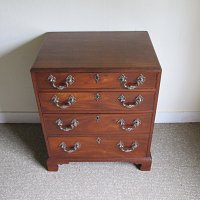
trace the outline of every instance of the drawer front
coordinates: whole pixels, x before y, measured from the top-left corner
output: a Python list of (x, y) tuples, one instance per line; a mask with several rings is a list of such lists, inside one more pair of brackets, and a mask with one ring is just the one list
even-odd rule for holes
[(115, 136), (111, 137), (106, 136), (88, 137), (89, 136), (83, 137), (48, 137), (48, 141), (50, 152), (50, 156), (55, 156), (71, 158), (108, 158), (125, 158), (142, 157), (146, 156), (147, 147), (148, 143), (148, 135), (144, 135), (135, 137), (131, 136), (127, 136), (119, 137)]
[(76, 134), (84, 135), (87, 134), (96, 134), (113, 135), (118, 134), (129, 135), (133, 135), (136, 133), (148, 133), (151, 127), (151, 123), (152, 113), (147, 113), (143, 114), (44, 114), (43, 117), (44, 124), (47, 135), (70, 135), (72, 136)]
[(154, 92), (66, 92), (64, 93), (39, 93), (40, 102), (41, 106), (42, 112), (47, 113), (53, 113), (57, 112), (62, 113), (66, 113), (75, 112), (84, 113), (85, 111), (93, 113), (118, 112), (123, 112), (128, 113), (126, 112), (145, 111), (152, 111), (153, 109), (154, 96)]
[[(67, 73), (59, 72), (55, 73), (47, 72), (39, 72), (41, 73), (36, 73), (36, 77), (39, 90), (41, 90), (45, 89), (58, 91), (61, 90), (66, 90), (78, 88), (79, 89), (91, 88), (108, 89), (125, 89), (127, 90), (126, 86), (130, 86), (130, 85), (134, 86), (139, 89), (143, 88), (144, 89), (150, 89), (155, 88), (156, 84), (156, 76), (157, 74), (153, 72), (141, 72), (119, 73)], [(141, 79), (141, 77), (145, 77)]]

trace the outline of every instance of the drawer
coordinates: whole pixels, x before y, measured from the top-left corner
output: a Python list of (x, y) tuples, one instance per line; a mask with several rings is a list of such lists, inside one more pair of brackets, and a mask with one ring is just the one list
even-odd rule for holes
[(153, 111), (154, 96), (155, 92), (129, 92), (77, 92), (43, 93), (39, 93), (40, 102), (41, 106), (42, 112), (47, 113), (53, 113), (57, 112), (62, 113), (67, 113), (74, 112), (85, 113), (85, 111), (92, 113), (120, 112), (124, 112), (147, 111)]
[(92, 89), (92, 88), (107, 89), (129, 89), (124, 87), (136, 86), (136, 88), (151, 89), (156, 87), (156, 77), (157, 73), (153, 72), (140, 72), (118, 73), (78, 73), (50, 72), (39, 72), (37, 73), (36, 74), (36, 78), (39, 90), (43, 90), (43, 89), (59, 91), (60, 90), (66, 90), (78, 88), (79, 89), (83, 89), (87, 88)]
[(136, 133), (147, 133), (150, 131), (151, 125), (152, 113), (144, 113), (142, 114), (44, 114), (43, 117), (44, 124), (47, 135), (69, 135), (73, 136), (75, 134), (85, 135), (86, 134), (94, 134), (114, 135), (116, 134), (133, 135)]
[(130, 136), (125, 136), (119, 137), (115, 136), (111, 137), (106, 136), (88, 137), (89, 136), (81, 137), (48, 137), (48, 141), (50, 152), (50, 156), (55, 156), (71, 158), (83, 158), (81, 159), (88, 158), (86, 159), (95, 158), (125, 158), (142, 157), (146, 156), (147, 147), (148, 143), (148, 135), (136, 136), (138, 137)]

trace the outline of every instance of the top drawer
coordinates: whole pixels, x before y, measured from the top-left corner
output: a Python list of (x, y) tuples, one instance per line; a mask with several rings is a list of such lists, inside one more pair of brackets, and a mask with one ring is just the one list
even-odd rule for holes
[(96, 89), (94, 88), (101, 89), (122, 89), (126, 90), (145, 89), (154, 89), (156, 86), (156, 77), (157, 73), (153, 72), (141, 72), (119, 73), (82, 73), (74, 72), (76, 73), (54, 72), (36, 72), (36, 78), (39, 90), (50, 90), (65, 91), (71, 89)]

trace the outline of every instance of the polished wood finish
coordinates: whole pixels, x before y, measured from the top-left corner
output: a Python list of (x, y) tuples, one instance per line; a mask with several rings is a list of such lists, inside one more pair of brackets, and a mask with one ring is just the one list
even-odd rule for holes
[[(41, 100), (41, 106), (42, 112), (47, 113), (72, 113), (76, 112), (83, 113), (87, 112), (94, 113), (98, 112), (99, 113), (117, 113), (121, 112), (124, 113), (138, 111), (146, 111), (150, 112), (153, 111), (153, 105), (155, 92), (130, 92), (126, 91), (120, 92), (101, 92), (95, 91), (97, 92), (57, 92), (51, 93), (53, 92), (45, 93), (40, 93), (39, 96)], [(125, 108), (118, 99), (122, 94), (124, 95), (126, 99), (126, 103), (132, 104), (136, 97), (140, 95), (144, 96), (144, 101), (143, 101), (138, 105), (132, 108)], [(62, 105), (66, 104), (68, 98), (72, 95), (76, 98), (76, 102), (67, 108), (65, 109), (58, 108), (51, 100), (54, 95), (56, 95), (59, 99), (59, 104)], [(97, 102), (96, 97), (97, 93), (100, 94), (100, 98)]]
[[(149, 135), (145, 134), (142, 134), (138, 135), (136, 136), (125, 135), (119, 136), (102, 136), (98, 137), (98, 136), (99, 135), (87, 137), (89, 136), (76, 137), (78, 136), (70, 137), (50, 137), (49, 136), (48, 141), (50, 148), (50, 156), (54, 157), (56, 156), (61, 157), (74, 158), (72, 159), (81, 158), (86, 158), (84, 159), (90, 158), (109, 159), (110, 157), (117, 158), (122, 158), (143, 157), (146, 155), (147, 145)], [(117, 146), (117, 144), (121, 141), (123, 142), (125, 146), (130, 147), (132, 143), (137, 142), (139, 146), (134, 150), (132, 152), (126, 153), (122, 152)], [(72, 153), (70, 153), (63, 151), (59, 145), (63, 142), (65, 142), (68, 147), (73, 147), (73, 145), (77, 142), (79, 142), (81, 146), (78, 150)], [(97, 138), (100, 138), (100, 144), (97, 143)]]
[[(93, 162), (106, 161), (126, 161), (137, 165), (140, 170), (145, 171), (150, 170), (152, 161), (150, 150), (155, 116), (158, 96), (161, 73), (161, 68), (147, 32), (64, 32), (60, 33), (47, 33), (38, 55), (32, 67), (31, 71), (35, 94), (48, 153), (47, 168), (50, 171), (58, 171), (58, 164), (63, 164), (71, 162), (80, 162), (89, 161)], [(56, 76), (56, 85), (63, 85), (65, 79), (68, 75), (72, 75), (75, 79), (74, 83), (65, 89), (61, 90), (55, 89), (48, 80), (49, 75)], [(128, 85), (135, 84), (137, 77), (141, 74), (145, 76), (145, 82), (132, 91), (124, 88), (119, 79), (122, 74), (126, 76)], [(140, 104), (130, 109), (124, 107), (117, 98), (123, 94), (128, 104), (132, 103), (138, 95), (142, 95), (145, 99)], [(76, 97), (76, 102), (65, 109), (61, 109), (52, 103), (51, 99), (54, 95), (58, 96), (60, 105), (66, 104), (68, 97), (72, 95)], [(126, 123), (125, 128), (131, 127), (133, 120), (137, 119), (141, 119), (141, 124), (132, 131), (128, 132), (123, 130), (117, 122), (120, 119), (124, 119)], [(60, 129), (56, 123), (59, 118), (63, 121), (63, 127), (70, 127), (71, 120), (75, 119), (79, 121), (78, 126), (67, 132)], [(131, 144), (136, 141), (140, 144), (133, 152), (122, 152), (117, 145), (119, 141), (123, 142), (125, 146), (131, 148)], [(59, 145), (63, 142), (70, 148), (78, 141), (81, 145), (80, 149), (72, 153), (64, 152)], [(97, 73), (100, 77), (99, 81), (94, 80)], [(100, 98), (97, 102), (96, 95), (100, 94)], [(101, 143), (97, 142), (99, 137)]]
[[(156, 73), (149, 72), (143, 71), (144, 72), (140, 71), (139, 72), (121, 73), (112, 73), (111, 77), (111, 73), (69, 73), (63, 72), (59, 73), (57, 72), (51, 73), (55, 78), (56, 76), (56, 84), (59, 85), (63, 85), (65, 79), (68, 75), (72, 75), (75, 79), (74, 83), (67, 88), (66, 88), (62, 91), (67, 91), (70, 89), (113, 89), (126, 90), (120, 82), (119, 77), (123, 74), (127, 77), (129, 84), (132, 84), (136, 82), (137, 77), (141, 74), (145, 76), (146, 80), (144, 84), (139, 86), (138, 89), (155, 89), (156, 87)], [(41, 72), (36, 75), (39, 90), (49, 90), (56, 91), (56, 89), (52, 87), (51, 83), (47, 80), (50, 74), (50, 72)], [(95, 78), (97, 74), (99, 75), (99, 81), (97, 82)]]
[(160, 71), (160, 66), (153, 47), (149, 36), (147, 31), (139, 31), (131, 32), (125, 31), (127, 32), (60, 32), (62, 33), (55, 32), (47, 33), (44, 41), (35, 62), (32, 67), (32, 71), (40, 71), (48, 69), (58, 70), (64, 70), (75, 71), (80, 72), (91, 71), (95, 69), (98, 71), (107, 70), (111, 69), (113, 73), (113, 71), (121, 69), (123, 70), (144, 70), (156, 70)]
[[(152, 113), (142, 113), (138, 114), (91, 114), (86, 116), (85, 118), (85, 114), (44, 114), (43, 117), (45, 129), (48, 136), (55, 135), (64, 135), (68, 136), (79, 135), (85, 135), (85, 133), (90, 134), (114, 135), (118, 134), (127, 135), (133, 135), (136, 133), (149, 133), (151, 127), (151, 123)], [(70, 122), (74, 119), (78, 120), (79, 124), (79, 125), (70, 131), (65, 132), (67, 131), (60, 130), (56, 122), (60, 118), (63, 122), (63, 127), (70, 127)], [(118, 122), (120, 119), (124, 119), (126, 123), (126, 128), (131, 127), (133, 127), (132, 122), (137, 119), (141, 120), (141, 124), (132, 131), (128, 132), (122, 129)]]

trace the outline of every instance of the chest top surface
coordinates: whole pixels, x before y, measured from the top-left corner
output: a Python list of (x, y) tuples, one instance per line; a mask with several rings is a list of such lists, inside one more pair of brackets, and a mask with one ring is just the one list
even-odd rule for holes
[(59, 70), (57, 69), (66, 70), (84, 70), (88, 71), (98, 69), (120, 70), (129, 69), (135, 69), (160, 70), (160, 65), (155, 52), (149, 36), (147, 32), (143, 31), (126, 31), (122, 32), (50, 32), (45, 34), (43, 43), (42, 44), (37, 57), (32, 67), (32, 71), (43, 70)]

